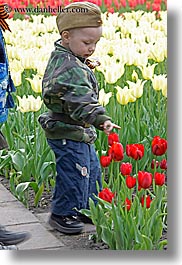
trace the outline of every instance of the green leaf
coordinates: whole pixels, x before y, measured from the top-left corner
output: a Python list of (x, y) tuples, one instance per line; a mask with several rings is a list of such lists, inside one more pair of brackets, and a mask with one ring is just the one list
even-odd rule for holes
[(50, 175), (51, 173), (51, 175), (55, 175), (55, 163), (51, 161), (48, 162), (44, 162), (41, 167), (39, 172), (40, 176), (40, 179), (36, 181), (40, 182), (39, 183), (40, 186)]
[(114, 239), (113, 234), (114, 232), (109, 229), (108, 227), (102, 226), (102, 232), (101, 236), (103, 241), (104, 242), (108, 245), (110, 249), (115, 250), (116, 248), (116, 243)]
[(25, 157), (25, 155), (19, 150), (13, 154), (11, 154), (11, 156), (12, 162), (14, 166), (17, 171), (22, 171), (22, 170), (24, 167), (26, 162)]
[(51, 178), (50, 180), (50, 184), (53, 189), (55, 186), (55, 179)]
[(135, 250), (141, 250), (141, 244), (140, 243), (136, 243), (133, 248)]
[(97, 212), (96, 207), (94, 202), (90, 197), (89, 199), (89, 205), (92, 218), (93, 223), (96, 225), (97, 223)]
[(154, 213), (149, 212), (151, 213), (151, 216), (148, 220), (145, 226), (145, 235), (146, 233), (149, 237), (151, 235), (152, 227), (153, 227), (155, 222), (156, 222), (157, 215), (159, 211), (158, 212), (158, 208)]
[(165, 247), (168, 243), (168, 242), (165, 238), (165, 240), (160, 241), (157, 246), (158, 251), (159, 250), (163, 250), (164, 249), (164, 245)]
[(111, 203), (108, 202), (102, 199), (95, 195), (93, 196), (106, 208), (110, 210), (112, 209), (112, 207)]
[(124, 240), (124, 231), (125, 233), (124, 229), (123, 222), (121, 218), (119, 218), (119, 214), (117, 212), (117, 208), (114, 204), (114, 201), (112, 204), (112, 213), (111, 211), (114, 227), (115, 235), (116, 245), (116, 249), (123, 249), (125, 247)]
[(146, 248), (145, 246), (145, 250), (152, 250), (153, 248), (153, 244), (151, 240), (148, 236), (144, 235), (142, 235), (143, 238), (145, 242)]
[(41, 197), (44, 190), (44, 185), (42, 182), (42, 184), (39, 188), (35, 196), (34, 201), (36, 207), (37, 207)]
[(11, 128), (8, 123), (9, 122), (5, 122), (4, 125), (3, 132), (5, 132), (6, 138), (7, 141), (10, 148), (12, 149), (12, 148), (14, 144), (13, 137), (12, 133)]
[[(46, 163), (50, 163), (50, 162), (45, 162), (48, 155), (50, 151), (50, 147), (48, 145), (40, 156), (39, 154), (37, 166), (37, 171), (42, 171), (40, 170), (44, 167), (42, 165)], [(56, 163), (51, 161), (52, 164), (53, 162), (54, 166), (55, 164)]]
[(162, 235), (163, 227), (162, 220), (161, 218), (157, 218), (157, 219), (154, 224), (151, 230), (151, 234), (153, 238), (153, 242), (158, 243)]
[(0, 170), (7, 166), (10, 162), (11, 164), (12, 159), (11, 161), (11, 156), (7, 155), (2, 157), (1, 156)]
[(134, 228), (135, 238), (135, 242), (142, 244), (143, 242), (143, 238), (141, 233), (137, 227), (136, 228), (135, 230)]
[(79, 210), (79, 212), (87, 216), (87, 217), (91, 217), (91, 211), (87, 209), (83, 209)]
[(35, 193), (38, 191), (38, 186), (36, 182), (21, 182), (23, 183), (19, 183), (16, 188), (16, 193), (19, 194), (23, 193), (24, 192), (30, 187), (32, 187)]

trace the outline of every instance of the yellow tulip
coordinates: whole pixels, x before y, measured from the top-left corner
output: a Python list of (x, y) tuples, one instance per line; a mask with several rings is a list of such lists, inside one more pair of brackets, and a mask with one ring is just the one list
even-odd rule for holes
[(22, 66), (20, 61), (15, 59), (11, 61), (9, 61), (10, 67), (10, 68), (11, 73), (12, 71), (16, 72), (20, 72), (18, 71), (23, 72), (24, 70), (24, 68)]
[(11, 71), (11, 76), (15, 86), (17, 87), (21, 85), (22, 83), (22, 71), (20, 70), (18, 71)]
[(41, 77), (43, 77), (47, 64), (47, 61), (42, 61), (40, 62), (41, 61), (37, 62), (37, 68), (36, 66), (37, 70), (37, 74)]
[(136, 50), (136, 48), (134, 47), (130, 47), (130, 50), (129, 48), (125, 48), (125, 50), (123, 50), (123, 61), (127, 61), (126, 62), (127, 65), (131, 65), (135, 64)]
[(121, 28), (121, 32), (125, 33), (126, 37), (128, 33), (129, 34), (128, 36), (128, 38), (131, 33), (131, 29), (134, 30), (138, 29), (137, 28), (137, 24), (136, 20), (135, 20), (133, 18), (124, 20), (123, 21)]
[(136, 98), (140, 98), (143, 94), (143, 89), (144, 83), (147, 81), (143, 81), (138, 79), (136, 83), (135, 82), (127, 81), (128, 85), (129, 83), (129, 88), (132, 95)]
[(18, 105), (17, 110), (19, 110), (23, 113), (31, 111), (30, 110), (30, 104), (28, 100), (25, 95), (21, 98), (20, 96), (17, 96), (19, 103), (19, 107)]
[(164, 85), (162, 88), (162, 95), (167, 98), (167, 83), (165, 87)]
[(17, 96), (19, 103), (19, 105), (17, 109), (21, 111), (22, 113), (29, 112), (35, 112), (39, 111), (42, 105), (43, 101), (42, 101), (40, 96), (39, 95), (36, 99), (34, 96), (30, 95), (29, 94), (27, 98), (25, 95), (21, 98), (20, 96)]
[(104, 75), (105, 79), (108, 84), (112, 84), (116, 83), (120, 76), (119, 77), (118, 72), (114, 71), (113, 71), (111, 67), (107, 67), (105, 72)]
[(34, 64), (32, 58), (32, 54), (30, 53), (24, 52), (21, 57), (21, 63), (25, 70), (26, 69), (32, 69), (34, 68)]
[(151, 49), (150, 55), (151, 59), (155, 60), (156, 62), (160, 62), (164, 61), (166, 52), (165, 51), (161, 45), (157, 44), (152, 46), (154, 47)]
[(102, 106), (106, 106), (109, 102), (109, 101), (112, 96), (112, 92), (105, 93), (104, 89), (101, 89), (99, 92), (99, 102)]
[(132, 98), (129, 92), (129, 90), (127, 86), (126, 86), (123, 88), (122, 88), (118, 86), (116, 86), (117, 91), (116, 96), (118, 103), (122, 105), (126, 105), (130, 102), (132, 102), (131, 98), (132, 100)]
[(140, 68), (142, 72), (143, 78), (147, 80), (151, 80), (153, 78), (154, 74), (154, 69), (157, 64), (158, 63), (154, 64), (145, 66), (147, 65), (143, 65), (141, 68), (139, 65), (139, 69)]
[(29, 78), (24, 78), (30, 82), (32, 90), (37, 93), (41, 93), (42, 91), (42, 78), (40, 76), (36, 75), (34, 75), (33, 79)]
[(151, 24), (156, 20), (156, 17), (155, 12), (148, 12), (150, 13), (144, 12), (140, 20), (140, 24), (142, 21), (147, 22)]
[(108, 84), (112, 84), (116, 83), (119, 78), (124, 74), (124, 66), (123, 64), (115, 63), (115, 64), (105, 67), (105, 71), (104, 73), (105, 79)]
[(46, 32), (50, 32), (51, 33), (56, 30), (57, 30), (57, 29), (55, 21), (55, 17), (54, 16), (44, 17), (43, 15), (43, 23), (46, 27)]
[(102, 32), (103, 37), (109, 40), (112, 40), (117, 38), (117, 34), (119, 38), (119, 32), (116, 33), (116, 28), (112, 25), (109, 26), (106, 27), (105, 25), (103, 28), (103, 34)]
[(128, 102), (133, 103), (131, 102), (135, 102), (137, 98), (133, 95), (131, 90), (129, 88), (128, 91)]
[(40, 110), (41, 106), (42, 106), (43, 100), (42, 101), (40, 96), (39, 96), (36, 98), (34, 98), (34, 97), (30, 95), (29, 98), (31, 105), (30, 103), (31, 109), (32, 112), (36, 112)]
[(136, 52), (134, 56), (134, 60), (133, 64), (136, 66), (142, 66), (147, 64), (148, 62), (148, 53), (141, 53), (143, 54)]
[(152, 83), (154, 90), (159, 91), (159, 90), (166, 91), (167, 91), (167, 79), (166, 75), (154, 75), (154, 78), (152, 79)]
[(134, 70), (133, 69), (132, 77), (132, 81), (137, 81), (138, 79), (138, 75), (136, 71)]

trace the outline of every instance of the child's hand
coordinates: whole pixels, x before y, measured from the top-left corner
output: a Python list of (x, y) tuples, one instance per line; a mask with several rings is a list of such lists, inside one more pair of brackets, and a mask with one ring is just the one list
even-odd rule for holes
[(121, 129), (121, 127), (113, 123), (109, 120), (105, 121), (103, 125), (100, 126), (103, 127), (103, 131), (108, 135), (109, 135), (113, 128), (120, 129)]

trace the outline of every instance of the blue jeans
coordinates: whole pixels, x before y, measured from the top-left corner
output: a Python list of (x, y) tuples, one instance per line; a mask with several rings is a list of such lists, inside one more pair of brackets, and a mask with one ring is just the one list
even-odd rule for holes
[(52, 213), (59, 215), (65, 216), (72, 215), (77, 215), (78, 212), (73, 208), (80, 210), (81, 209), (89, 208), (89, 196), (94, 200), (95, 204), (97, 200), (94, 198), (93, 193), (97, 195), (96, 181), (98, 181), (99, 187), (101, 191), (101, 173), (100, 164), (98, 159), (93, 145), (90, 145), (83, 142), (78, 142), (70, 140), (57, 140), (47, 139), (48, 143), (53, 151), (55, 155), (56, 161), (56, 170), (57, 172), (55, 188), (52, 201)]

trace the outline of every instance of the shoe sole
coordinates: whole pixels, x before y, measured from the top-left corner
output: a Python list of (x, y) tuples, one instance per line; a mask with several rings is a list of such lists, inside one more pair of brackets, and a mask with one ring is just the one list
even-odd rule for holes
[(8, 246), (2, 245), (0, 243), (0, 250), (18, 250), (18, 247), (16, 245), (12, 245)]
[(11, 240), (11, 239), (3, 241), (4, 246), (15, 245), (16, 245), (23, 242), (27, 241), (30, 237), (30, 235), (26, 235), (24, 238), (14, 239)]
[(57, 222), (52, 219), (48, 219), (50, 220), (48, 222), (50, 226), (62, 233), (69, 234), (77, 234), (81, 232), (83, 230), (84, 226), (83, 227), (71, 228), (66, 227), (62, 226)]

